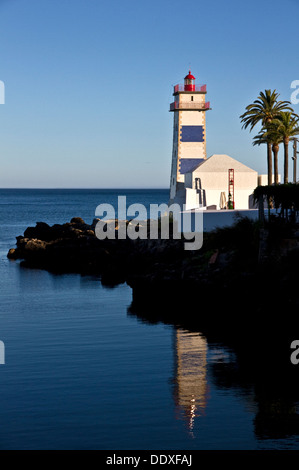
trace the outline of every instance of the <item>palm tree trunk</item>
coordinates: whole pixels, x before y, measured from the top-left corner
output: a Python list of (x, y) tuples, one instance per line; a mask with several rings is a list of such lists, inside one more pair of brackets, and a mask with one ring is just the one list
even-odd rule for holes
[(278, 156), (279, 146), (277, 145), (273, 145), (272, 147), (274, 159), (274, 182), (276, 186), (278, 183)]
[(272, 183), (272, 146), (270, 142), (268, 142), (267, 145), (267, 156), (268, 174), (268, 185), (271, 185)]
[(286, 138), (284, 140), (284, 184), (287, 184), (288, 182), (288, 163), (289, 157), (288, 153), (289, 147), (289, 140), (290, 139)]

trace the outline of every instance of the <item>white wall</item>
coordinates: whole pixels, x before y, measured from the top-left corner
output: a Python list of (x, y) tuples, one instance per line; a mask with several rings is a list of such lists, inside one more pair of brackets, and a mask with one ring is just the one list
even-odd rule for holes
[[(251, 189), (237, 190), (235, 188), (234, 197), (235, 205), (235, 209), (239, 210), (240, 209), (244, 209), (244, 210), (249, 208), (249, 197), (252, 193), (254, 188), (253, 189), (249, 188)], [(224, 191), (225, 193), (227, 203), (228, 201), (228, 190), (222, 189), (207, 189), (203, 187), (205, 189), (206, 197), (206, 202), (207, 206), (216, 205), (218, 210), (220, 207), (220, 202), (221, 192)]]
[[(198, 170), (193, 172), (193, 182), (197, 177), (201, 178), (202, 186), (203, 189), (218, 189), (222, 191), (228, 191), (228, 172), (201, 172), (199, 168)], [(258, 183), (257, 178), (257, 172), (235, 172), (234, 177), (234, 182), (235, 190), (246, 189), (255, 189)]]
[[(234, 224), (237, 220), (237, 216), (247, 217), (253, 220), (258, 220), (259, 214), (258, 209), (254, 210), (245, 210), (241, 211), (229, 210), (218, 211), (204, 210), (195, 211), (191, 213), (191, 224), (192, 230), (194, 230), (195, 224), (195, 214), (199, 211), (202, 215), (203, 232), (209, 232), (219, 227), (230, 226)], [(184, 227), (183, 220), (182, 221), (182, 231)], [(187, 213), (188, 211), (183, 212)]]
[[(191, 102), (198, 103), (205, 103), (205, 94), (202, 94), (198, 93), (192, 94), (192, 92), (189, 93), (191, 94), (183, 93), (178, 96), (180, 97), (179, 99), (180, 103), (193, 103)], [(190, 98), (193, 97), (193, 100)]]
[[(216, 205), (219, 210), (220, 208), (220, 200), (221, 192), (225, 192), (226, 200), (228, 203), (228, 172), (204, 172), (199, 170), (192, 173), (192, 187), (195, 188), (195, 178), (200, 178), (202, 187), (206, 193), (206, 202), (207, 206)], [(248, 209), (249, 205), (249, 197), (253, 192), (257, 185), (257, 172), (252, 171), (244, 172), (235, 172), (234, 177), (234, 193), (235, 209)], [(191, 184), (188, 178), (188, 186)]]
[(196, 190), (188, 188), (186, 188), (186, 200), (185, 205), (186, 205), (185, 209), (188, 210), (194, 209), (199, 207), (199, 196)]
[(258, 210), (245, 210), (240, 212), (232, 210), (226, 210), (217, 212), (209, 211), (203, 211), (203, 232), (209, 232), (216, 229), (217, 227), (221, 227), (233, 225), (236, 221), (236, 216), (237, 214), (243, 217), (247, 217), (254, 220), (258, 220)]
[(183, 125), (200, 125), (204, 126), (205, 124), (205, 114), (204, 116), (205, 111), (195, 111), (189, 110), (187, 111), (179, 111), (181, 116), (181, 119), (180, 124)]
[[(260, 186), (264, 186), (268, 185), (268, 175), (266, 174), (260, 174), (262, 175), (258, 175), (258, 185)], [(278, 177), (278, 181), (280, 184), (281, 180), (281, 176), (279, 173)], [(274, 181), (274, 175), (272, 175), (272, 184)]]
[(205, 116), (204, 111), (180, 111), (180, 131), (182, 126), (189, 125), (203, 126), (204, 130), (204, 142), (181, 142), (179, 138), (179, 146), (178, 153), (180, 158), (206, 158), (206, 146)]

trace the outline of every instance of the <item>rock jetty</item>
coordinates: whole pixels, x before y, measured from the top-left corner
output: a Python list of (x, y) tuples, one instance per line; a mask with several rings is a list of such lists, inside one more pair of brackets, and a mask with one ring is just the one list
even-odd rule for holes
[(88, 224), (80, 218), (75, 216), (70, 222), (51, 226), (43, 222), (37, 222), (35, 227), (28, 227), (22, 236), (17, 237), (16, 247), (9, 250), (8, 259), (21, 260), (21, 265), (26, 267), (44, 269), (57, 273), (66, 273), (70, 272), (100, 275), (103, 285), (112, 286), (125, 282), (133, 289), (133, 299), (132, 308), (155, 311), (158, 302), (164, 316), (173, 316), (173, 306), (179, 311), (179, 315), (197, 317), (204, 305), (205, 315), (217, 312), (218, 319), (224, 326), (228, 323), (226, 312), (234, 304), (235, 320), (242, 323), (244, 318), (258, 317), (265, 308), (271, 317), (271, 309), (277, 307), (279, 301), (289, 309), (296, 311), (299, 305), (297, 293), (299, 252), (299, 226), (284, 226), (260, 227), (259, 223), (242, 217), (233, 227), (224, 227), (204, 236), (203, 247), (197, 251), (184, 251), (184, 239), (162, 239), (150, 240), (148, 227), (148, 239), (118, 239), (118, 221), (106, 222), (114, 224), (116, 238), (99, 240), (94, 231), (99, 218)]
[(11, 248), (8, 253), (8, 258), (14, 260), (21, 260), (22, 266), (44, 269), (58, 273), (74, 272), (84, 274), (100, 274), (104, 283), (116, 284), (127, 281), (129, 277), (137, 273), (141, 275), (152, 271), (158, 263), (167, 264), (174, 276), (175, 266), (183, 254), (183, 240), (166, 240), (118, 239), (118, 221), (111, 221), (115, 227), (115, 239), (98, 240), (95, 233), (95, 227), (99, 219), (94, 219), (93, 224), (87, 224), (81, 217), (74, 217), (70, 222), (51, 226), (43, 222), (37, 222), (35, 227), (28, 227), (25, 231), (23, 236), (17, 236), (16, 248)]

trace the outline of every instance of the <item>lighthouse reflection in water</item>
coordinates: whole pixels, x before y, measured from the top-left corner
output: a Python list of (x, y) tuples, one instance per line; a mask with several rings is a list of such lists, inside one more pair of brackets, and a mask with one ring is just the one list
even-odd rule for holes
[(208, 346), (206, 338), (200, 334), (178, 329), (175, 333), (175, 354), (176, 352), (175, 363), (174, 394), (176, 407), (178, 414), (182, 414), (187, 423), (190, 432), (193, 432), (196, 417), (204, 414), (208, 398), (207, 369), (207, 356)]

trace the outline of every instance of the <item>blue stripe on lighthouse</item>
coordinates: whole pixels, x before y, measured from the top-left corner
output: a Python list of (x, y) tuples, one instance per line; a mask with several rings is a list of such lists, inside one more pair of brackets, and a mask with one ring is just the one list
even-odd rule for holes
[(180, 139), (181, 142), (204, 142), (204, 135), (203, 126), (181, 126)]
[(193, 158), (189, 159), (187, 158), (183, 158), (179, 160), (179, 172), (180, 174), (184, 174), (189, 172), (193, 172), (199, 165), (205, 161), (205, 159), (201, 158)]

